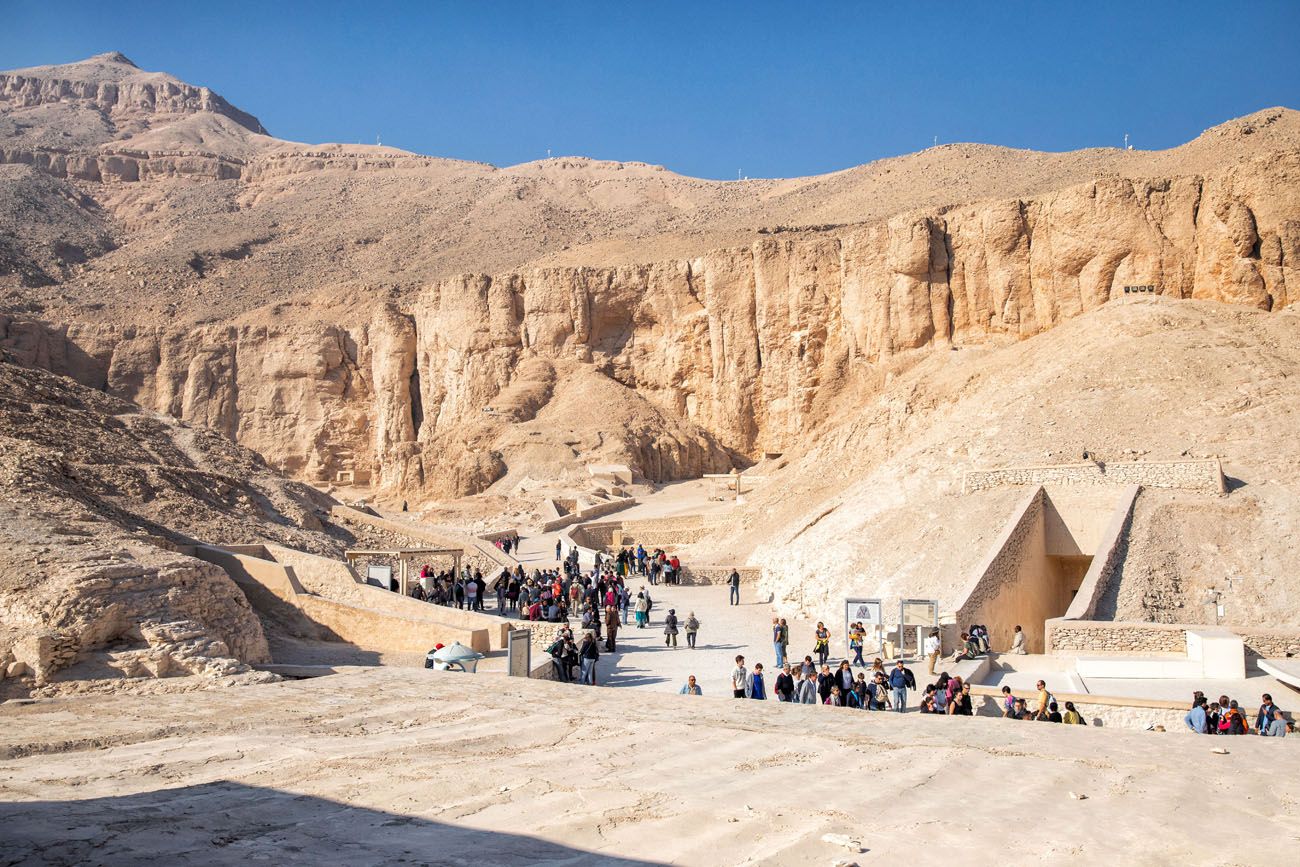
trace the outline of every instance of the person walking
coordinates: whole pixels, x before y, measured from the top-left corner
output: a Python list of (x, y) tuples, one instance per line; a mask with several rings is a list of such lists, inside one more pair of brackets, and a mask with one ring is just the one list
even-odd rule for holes
[(780, 618), (774, 617), (772, 623), (773, 643), (777, 668), (784, 665), (785, 661), (786, 651), (788, 644), (788, 630), (784, 623)]
[(675, 614), (675, 609), (670, 609), (665, 619), (665, 626), (664, 630), (665, 638), (665, 646), (677, 647), (678, 624), (678, 620)]
[(819, 621), (815, 631), (815, 639), (814, 654), (818, 657), (819, 665), (825, 667), (829, 656), (829, 642), (830, 634), (823, 622)]
[(752, 672), (749, 676), (747, 683), (747, 697), (752, 699), (763, 700), (767, 700), (767, 692), (762, 663), (756, 663)]
[(617, 608), (612, 605), (608, 605), (605, 610), (606, 642), (606, 648), (607, 652), (612, 653), (616, 652), (616, 635), (620, 626), (619, 614)]
[(738, 572), (735, 568), (729, 576), (730, 596), (730, 605), (740, 605), (740, 600), (739, 590), (740, 582), (740, 577)]
[(748, 672), (745, 666), (743, 654), (735, 657), (736, 665), (732, 672), (731, 677), (734, 698), (743, 698), (747, 697)]
[(701, 688), (697, 683), (695, 675), (689, 675), (686, 684), (681, 687), (678, 694), (685, 695), (691, 695), (698, 696), (703, 694)]
[(849, 660), (842, 660), (839, 668), (835, 674), (835, 682), (840, 687), (841, 695), (846, 696), (848, 692), (854, 688), (855, 679)]
[(928, 659), (928, 667), (930, 675), (935, 675), (937, 662), (941, 654), (941, 644), (940, 635), (938, 630), (933, 630), (925, 641), (924, 651)]
[(905, 712), (907, 699), (907, 676), (903, 662), (900, 658), (896, 663), (894, 670), (890, 672), (889, 682), (892, 692), (892, 702), (894, 711), (901, 713)]
[(802, 666), (794, 672), (794, 686), (793, 703), (813, 705), (819, 701), (815, 682), (811, 676), (804, 676)]
[(685, 632), (688, 645), (693, 650), (696, 646), (697, 635), (700, 624), (693, 612), (690, 612), (684, 623)]
[(569, 672), (564, 662), (565, 642), (563, 638), (557, 637), (545, 651), (551, 656), (552, 665), (558, 681), (566, 683), (570, 681)]
[(648, 621), (648, 598), (643, 590), (638, 592), (635, 605), (635, 613), (636, 625), (638, 629), (642, 629), (646, 628)]
[(849, 648), (854, 654), (851, 666), (867, 667), (863, 657), (863, 652), (865, 636), (865, 631), (861, 623), (856, 622), (850, 627), (848, 639)]
[(776, 677), (774, 687), (774, 692), (778, 701), (790, 703), (794, 701), (795, 683), (790, 664), (785, 662), (781, 671)]
[(594, 633), (589, 631), (584, 634), (583, 642), (579, 650), (579, 655), (581, 668), (580, 683), (596, 686), (596, 664), (600, 655), (598, 642)]
[(830, 671), (828, 666), (823, 665), (817, 676), (817, 691), (821, 703), (826, 704), (835, 683), (835, 677)]
[(1054, 699), (1047, 689), (1044, 681), (1040, 679), (1036, 682), (1037, 696), (1037, 706), (1034, 712), (1037, 720), (1046, 720), (1049, 712), (1048, 706)]

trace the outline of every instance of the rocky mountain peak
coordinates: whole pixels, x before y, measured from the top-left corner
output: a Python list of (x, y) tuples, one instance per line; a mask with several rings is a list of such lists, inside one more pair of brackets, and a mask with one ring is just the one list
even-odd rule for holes
[(120, 51), (109, 51), (89, 58), (88, 61), (93, 62), (109, 63), (122, 65), (131, 67), (135, 69), (139, 69), (138, 65), (133, 62)]

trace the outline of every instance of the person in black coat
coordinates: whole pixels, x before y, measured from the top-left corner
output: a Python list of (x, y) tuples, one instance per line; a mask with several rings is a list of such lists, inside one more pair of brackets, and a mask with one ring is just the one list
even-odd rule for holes
[(793, 700), (794, 686), (794, 682), (789, 663), (785, 663), (781, 672), (777, 675), (774, 685), (774, 691), (778, 701), (790, 702)]

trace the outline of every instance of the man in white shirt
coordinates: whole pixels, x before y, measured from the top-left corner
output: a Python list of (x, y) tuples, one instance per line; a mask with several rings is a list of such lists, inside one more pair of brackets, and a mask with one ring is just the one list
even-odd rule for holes
[(733, 697), (738, 698), (746, 698), (748, 695), (748, 673), (744, 663), (744, 659), (743, 655), (739, 655), (735, 658), (736, 666), (733, 670), (731, 678), (733, 687)]
[(936, 674), (936, 664), (941, 652), (941, 642), (939, 636), (939, 632), (936, 630), (931, 632), (924, 642), (924, 651), (928, 658), (929, 672), (932, 676)]

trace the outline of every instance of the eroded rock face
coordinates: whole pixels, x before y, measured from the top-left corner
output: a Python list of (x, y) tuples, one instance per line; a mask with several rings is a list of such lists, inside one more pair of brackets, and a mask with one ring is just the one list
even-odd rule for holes
[[(1211, 177), (1157, 181), (1101, 180), (1028, 201), (996, 201), (938, 213), (906, 215), (832, 234), (772, 239), (687, 260), (605, 269), (540, 269), (497, 276), (463, 276), (430, 286), (408, 310), (378, 304), (368, 325), (132, 329), (89, 325), (48, 328), (10, 321), (0, 337), (16, 356), (141, 404), (228, 433), (291, 475), (331, 482), (343, 471), (374, 480), (388, 494), (460, 495), (481, 491), (510, 471), (511, 457), (499, 450), (512, 426), (527, 421), (552, 400), (558, 369), (585, 365), (688, 426), (653, 449), (643, 436), (618, 452), (647, 477), (662, 480), (729, 468), (728, 449), (747, 457), (790, 449), (828, 419), (831, 401), (849, 387), (866, 390), (893, 357), (909, 351), (1029, 337), (1123, 295), (1125, 285), (1154, 286), (1165, 297), (1209, 299), (1269, 310), (1290, 305), (1300, 281), (1300, 156), (1238, 166)], [(606, 415), (607, 428), (618, 431), (621, 416)]]
[(266, 131), (255, 117), (236, 108), (209, 88), (191, 85), (163, 74), (143, 72), (121, 53), (113, 52), (92, 58), (82, 64), (65, 67), (64, 75), (54, 74), (46, 67), (0, 74), (0, 103), (8, 108), (30, 108), (45, 105), (75, 105), (98, 112), (120, 125), (150, 115), (165, 115), (207, 112), (224, 116), (253, 132), (262, 134)]
[[(183, 553), (194, 542), (234, 544), (272, 540), (303, 549), (337, 555), (353, 536), (337, 527), (325, 528), (321, 518), (335, 502), (306, 486), (277, 477), (260, 457), (209, 428), (189, 426), (47, 372), (0, 362), (0, 668), (11, 682), (0, 686), (0, 696), (47, 686), (58, 692), (64, 682), (181, 675), (251, 676), (247, 665), (270, 660), (261, 623), (239, 588), (222, 569)], [(196, 406), (176, 395), (181, 412)]]

